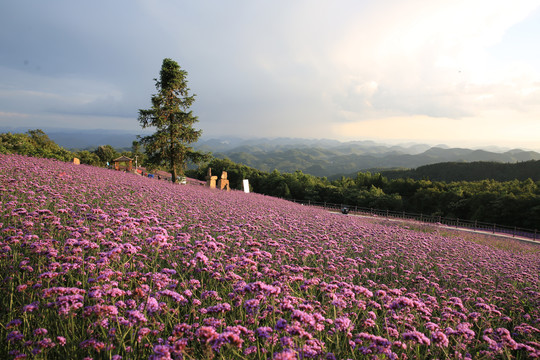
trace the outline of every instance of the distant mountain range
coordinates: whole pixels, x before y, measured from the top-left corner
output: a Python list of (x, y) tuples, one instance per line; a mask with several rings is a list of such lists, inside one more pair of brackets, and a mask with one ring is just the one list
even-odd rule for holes
[(111, 131), (89, 130), (81, 133), (57, 132), (47, 132), (48, 136), (59, 145), (67, 149), (92, 149), (102, 145), (110, 145), (117, 149), (131, 149), (133, 141), (137, 140), (137, 133), (131, 133), (120, 131)]
[[(77, 150), (94, 149), (102, 145), (110, 145), (117, 149), (131, 149), (133, 141), (137, 139), (137, 135), (142, 132), (117, 130), (105, 130), (101, 129), (89, 130), (65, 129), (51, 128), (53, 129), (42, 128), (50, 138), (59, 145), (69, 150)], [(3, 133), (9, 132), (14, 133), (24, 133), (28, 131), (28, 128), (12, 127), (0, 127), (0, 132)]]
[(369, 141), (340, 142), (332, 140), (283, 139), (230, 140), (214, 140), (200, 141), (197, 147), (202, 150), (212, 151), (215, 157), (228, 158), (233, 161), (265, 171), (271, 171), (275, 169), (281, 172), (293, 172), (297, 170), (317, 176), (335, 177), (341, 175), (350, 175), (360, 171), (379, 171), (391, 169), (410, 169), (425, 165), (446, 162), (475, 162), (482, 161), (506, 163), (513, 163), (534, 160), (540, 160), (540, 153), (536, 152), (517, 149), (507, 150), (492, 148), (491, 151), (459, 148), (450, 148), (443, 145), (432, 147), (422, 144), (385, 145)]
[[(359, 141), (341, 142), (336, 140), (322, 139), (277, 138), (271, 139), (260, 138), (254, 139), (228, 138), (210, 139), (204, 137), (194, 145), (196, 149), (211, 152), (217, 157), (224, 158), (264, 171), (293, 172), (297, 170), (313, 175), (331, 177), (354, 174), (359, 171), (379, 171), (393, 169), (412, 169), (425, 165), (447, 162), (469, 162), (486, 161), (504, 163), (513, 163), (540, 159), (540, 152), (517, 149), (507, 149), (492, 147), (483, 149), (450, 148), (445, 145), (434, 146), (412, 143), (396, 145), (383, 144), (372, 141)], [(51, 139), (66, 149), (89, 149), (108, 144), (118, 149), (131, 147), (138, 133), (118, 130), (78, 130), (44, 129)], [(0, 132), (26, 132), (28, 129), (0, 128)]]

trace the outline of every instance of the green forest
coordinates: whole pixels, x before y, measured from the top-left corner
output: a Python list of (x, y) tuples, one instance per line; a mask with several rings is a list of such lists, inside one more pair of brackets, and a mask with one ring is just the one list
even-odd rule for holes
[(99, 146), (92, 150), (84, 150), (70, 151), (63, 148), (56, 144), (46, 133), (39, 129), (30, 130), (26, 133), (4, 133), (0, 134), (0, 154), (17, 154), (35, 157), (48, 158), (56, 159), (61, 161), (70, 162), (75, 158), (79, 159), (81, 164), (104, 167), (114, 159), (123, 155), (133, 158), (136, 156), (142, 161), (144, 161), (144, 155), (141, 147), (138, 142), (134, 141), (132, 149), (128, 150), (116, 150), (112, 146), (108, 145)]
[[(308, 202), (324, 202), (384, 210), (397, 211), (492, 223), (530, 229), (540, 229), (540, 182), (537, 177), (540, 169), (540, 161), (529, 161), (513, 164), (483, 162), (465, 163), (443, 163), (421, 167), (413, 170), (373, 173), (360, 171), (353, 176), (343, 176), (332, 181), (324, 177), (318, 177), (298, 171), (287, 173), (261, 171), (229, 160), (215, 158), (186, 172), (187, 176), (204, 180), (209, 167), (215, 175), (227, 170), (231, 188), (242, 190), (242, 179), (248, 179), (253, 192), (278, 197)], [(6, 154), (15, 153), (28, 156), (52, 158), (62, 161), (72, 161), (75, 156), (85, 165), (104, 166), (122, 154), (132, 158), (137, 156), (140, 167), (145, 165), (144, 149), (135, 141), (131, 150), (119, 151), (108, 145), (98, 147), (92, 150), (70, 151), (58, 146), (42, 130), (31, 130), (23, 134), (0, 133), (0, 153)]]
[(449, 162), (439, 163), (421, 166), (415, 169), (405, 170), (382, 170), (381, 174), (390, 179), (405, 178), (409, 178), (417, 180), (428, 179), (435, 181), (443, 181), (447, 182), (456, 181), (477, 181), (487, 179), (491, 179), (499, 181), (525, 180), (530, 178), (534, 181), (540, 181), (540, 161), (531, 160), (512, 163), (490, 162), (486, 161), (464, 162)]

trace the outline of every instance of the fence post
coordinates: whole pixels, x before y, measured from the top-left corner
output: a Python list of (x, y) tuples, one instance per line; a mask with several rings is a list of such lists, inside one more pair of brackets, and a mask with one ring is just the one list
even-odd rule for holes
[(422, 223), (423, 219), (423, 215), (421, 212), (420, 216), (420, 220)]
[(495, 233), (496, 225), (494, 222), (493, 227), (493, 235)]
[(515, 226), (513, 230), (513, 237), (515, 237), (517, 231), (517, 227)]
[(456, 228), (460, 227), (459, 226), (459, 218), (456, 218)]
[(534, 232), (534, 236), (533, 240), (536, 240), (537, 229), (536, 228)]

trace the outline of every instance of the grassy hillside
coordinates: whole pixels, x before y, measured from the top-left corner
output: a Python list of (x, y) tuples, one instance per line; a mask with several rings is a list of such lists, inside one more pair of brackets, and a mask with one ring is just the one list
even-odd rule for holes
[(539, 329), (540, 309), (539, 248), (510, 241), (504, 246), (467, 239), (432, 228), (381, 223), (372, 220), (333, 214), (266, 196), (235, 191), (223, 192), (200, 187), (184, 186), (88, 166), (12, 155), (0, 155), (0, 211), (1, 215), (0, 272), (0, 358), (125, 359), (290, 359), (439, 358), (524, 358), (540, 356)]

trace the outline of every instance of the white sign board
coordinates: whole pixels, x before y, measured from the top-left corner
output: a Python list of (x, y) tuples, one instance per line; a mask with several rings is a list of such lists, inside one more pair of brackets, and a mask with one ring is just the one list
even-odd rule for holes
[(250, 192), (249, 189), (249, 183), (248, 179), (243, 179), (243, 188), (245, 193), (249, 193)]

